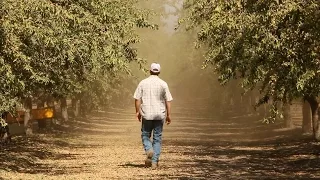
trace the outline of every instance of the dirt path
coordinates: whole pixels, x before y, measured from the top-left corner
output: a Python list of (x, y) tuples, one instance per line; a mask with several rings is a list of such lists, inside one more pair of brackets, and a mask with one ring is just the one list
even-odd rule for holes
[(194, 109), (181, 106), (176, 106), (174, 110), (173, 125), (165, 126), (164, 133), (163, 150), (159, 170), (151, 170), (143, 167), (144, 156), (140, 138), (140, 125), (133, 117), (133, 109), (111, 109), (106, 112), (101, 112), (88, 120), (74, 121), (49, 133), (44, 133), (28, 139), (16, 136), (14, 144), (3, 148), (0, 152), (2, 164), (0, 166), (0, 179), (116, 179), (314, 179), (320, 179), (319, 143), (312, 142), (308, 137), (298, 136), (290, 136), (296, 131), (274, 131), (272, 127), (267, 128), (255, 120), (258, 117), (236, 117), (231, 115), (227, 118), (212, 114), (201, 108)]

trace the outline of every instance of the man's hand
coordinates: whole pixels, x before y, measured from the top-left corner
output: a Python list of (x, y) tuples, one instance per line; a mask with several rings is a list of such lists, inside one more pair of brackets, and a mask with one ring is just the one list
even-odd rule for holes
[(139, 111), (138, 113), (137, 111), (136, 116), (139, 122), (141, 122), (141, 115)]
[(172, 117), (168, 116), (166, 118), (166, 123), (167, 125), (171, 124), (171, 118)]

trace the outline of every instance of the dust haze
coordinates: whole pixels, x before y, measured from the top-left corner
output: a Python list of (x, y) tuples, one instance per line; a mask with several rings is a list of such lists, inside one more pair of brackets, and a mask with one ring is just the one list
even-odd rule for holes
[[(204, 59), (203, 52), (194, 48), (194, 43), (196, 39), (196, 34), (192, 32), (187, 32), (182, 28), (176, 29), (183, 7), (183, 0), (167, 0), (163, 1), (159, 0), (153, 1), (146, 1), (141, 5), (157, 13), (153, 18), (153, 21), (159, 24), (159, 30), (138, 29), (142, 41), (138, 46), (138, 50), (139, 56), (147, 60), (146, 69), (152, 62), (156, 62), (160, 63), (162, 67), (160, 77), (168, 83), (175, 100), (175, 103), (182, 104), (195, 100), (204, 99), (207, 101), (211, 93), (209, 89), (214, 85), (218, 85), (216, 79), (210, 70), (201, 70), (202, 64)], [(137, 79), (140, 80), (146, 76), (135, 68)]]
[[(196, 40), (196, 33), (192, 30), (186, 31), (184, 27), (177, 28), (179, 19), (183, 12), (183, 0), (156, 0), (150, 1), (148, 0), (141, 3), (141, 7), (149, 9), (157, 13), (152, 20), (159, 24), (159, 30), (140, 29), (138, 30), (141, 41), (138, 45), (138, 56), (147, 60), (146, 69), (153, 62), (158, 62), (162, 66), (160, 77), (167, 82), (174, 99), (173, 104), (173, 113), (190, 117), (205, 118), (205, 121), (218, 121), (217, 124), (211, 124), (212, 128), (207, 129), (209, 134), (218, 129), (225, 131), (230, 135), (231, 139), (237, 139), (253, 129), (258, 127), (267, 129), (273, 127), (262, 123), (263, 118), (267, 116), (267, 107), (260, 107), (256, 112), (253, 107), (259, 95), (258, 93), (250, 93), (246, 95), (242, 95), (243, 91), (240, 87), (239, 82), (234, 81), (223, 87), (219, 84), (217, 76), (213, 71), (212, 66), (202, 70), (203, 63), (205, 56), (204, 49), (195, 49), (194, 43)], [(139, 71), (139, 68), (133, 66), (133, 71), (136, 78), (134, 86), (131, 83), (130, 89), (133, 93), (139, 81), (149, 75)], [(265, 138), (266, 133), (270, 135), (269, 131), (258, 135)], [(256, 133), (247, 138), (256, 137), (258, 137)], [(239, 128), (243, 126), (248, 128)]]
[(160, 77), (167, 82), (174, 99), (172, 106), (172, 124), (164, 127), (162, 152), (160, 163), (160, 169), (152, 171), (144, 166), (145, 155), (141, 143), (141, 124), (136, 120), (132, 95), (139, 81), (148, 76), (139, 69), (135, 63), (130, 64), (134, 77), (123, 82), (124, 88), (120, 95), (111, 104), (115, 105), (103, 110), (94, 112), (87, 117), (58, 124), (46, 133), (40, 133), (36, 136), (26, 137), (16, 137), (13, 145), (4, 147), (0, 153), (0, 179), (120, 179), (270, 179), (320, 179), (319, 154), (320, 145), (300, 136), (294, 137), (292, 131), (283, 131), (281, 122), (270, 125), (264, 124), (260, 121), (267, 115), (267, 110), (262, 107), (257, 111), (253, 111), (253, 106), (259, 94), (255, 92), (241, 97), (242, 90), (238, 87), (239, 82), (235, 81), (224, 87), (220, 86), (212, 69), (201, 69), (204, 58), (204, 49), (194, 49), (196, 34), (191, 31), (186, 32), (183, 28), (175, 29), (182, 10), (183, 0), (146, 0), (140, 5), (159, 13), (152, 18), (161, 26), (159, 30), (138, 29), (142, 41), (137, 45), (139, 57), (147, 59), (146, 69), (153, 62), (159, 62), (162, 67)]

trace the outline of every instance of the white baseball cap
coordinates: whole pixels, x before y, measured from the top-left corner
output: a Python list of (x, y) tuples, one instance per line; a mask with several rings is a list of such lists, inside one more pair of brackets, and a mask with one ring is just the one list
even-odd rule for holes
[(161, 66), (160, 68), (160, 64), (156, 63), (152, 63), (150, 68), (150, 72), (151, 71), (155, 73), (156, 73), (160, 72)]

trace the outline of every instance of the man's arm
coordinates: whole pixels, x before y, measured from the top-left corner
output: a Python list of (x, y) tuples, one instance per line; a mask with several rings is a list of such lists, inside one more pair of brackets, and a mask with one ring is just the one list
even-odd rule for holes
[(171, 101), (166, 101), (166, 104), (167, 116), (170, 116), (171, 114)]
[(141, 122), (141, 116), (140, 112), (141, 100), (135, 99), (135, 106), (136, 112), (136, 116), (139, 122)]
[(141, 116), (140, 111), (141, 103), (142, 93), (142, 89), (141, 82), (140, 82), (136, 90), (135, 91), (134, 96), (133, 96), (135, 100), (136, 117), (137, 118), (140, 123), (141, 121)]
[(171, 115), (170, 117), (171, 113), (171, 101), (166, 101), (165, 105), (166, 103), (166, 111), (167, 113), (166, 122), (168, 126), (171, 122)]
[(166, 120), (167, 125), (169, 125), (171, 122), (171, 102), (173, 99), (171, 93), (170, 93), (168, 85), (165, 83), (164, 89), (165, 91), (164, 96), (166, 108), (167, 115)]

